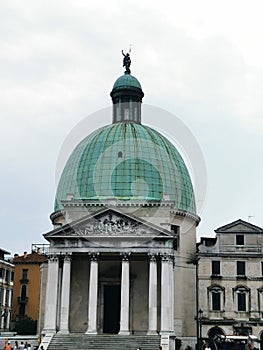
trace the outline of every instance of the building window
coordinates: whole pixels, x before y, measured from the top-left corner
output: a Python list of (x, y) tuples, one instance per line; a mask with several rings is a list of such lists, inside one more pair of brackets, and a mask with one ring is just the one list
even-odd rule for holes
[(220, 311), (221, 309), (220, 297), (220, 293), (213, 291), (212, 292), (212, 310), (215, 311)]
[(212, 261), (212, 275), (220, 275), (220, 261)]
[(20, 305), (19, 310), (19, 316), (25, 316), (26, 305), (27, 299), (27, 287), (26, 285), (22, 285), (21, 287), (21, 291), (19, 301)]
[(246, 311), (246, 294), (244, 293), (238, 293), (237, 297), (238, 296), (237, 304), (238, 302), (238, 311)]
[(124, 111), (124, 120), (129, 120), (129, 108), (125, 108)]
[(23, 269), (22, 272), (22, 279), (28, 279), (28, 269)]
[(5, 304), (6, 306), (10, 306), (9, 303), (9, 296), (10, 290), (7, 289), (6, 291)]
[(246, 275), (245, 268), (245, 262), (243, 261), (237, 261), (237, 276), (244, 276)]
[(247, 312), (249, 308), (249, 306), (250, 290), (245, 286), (239, 286), (234, 289), (236, 304), (236, 308), (238, 312)]
[(25, 302), (26, 301), (27, 291), (27, 286), (25, 285), (24, 284), (21, 288), (21, 295), (20, 297), (22, 302)]
[(258, 289), (258, 303), (259, 301), (258, 309), (261, 310), (262, 313), (263, 307), (263, 287), (262, 287)]
[(224, 294), (224, 288), (220, 287), (222, 286), (215, 285), (208, 288), (209, 294), (209, 303), (211, 311), (222, 311), (223, 306)]
[(244, 235), (239, 234), (237, 235), (236, 236), (236, 245), (242, 245), (243, 247), (244, 243)]

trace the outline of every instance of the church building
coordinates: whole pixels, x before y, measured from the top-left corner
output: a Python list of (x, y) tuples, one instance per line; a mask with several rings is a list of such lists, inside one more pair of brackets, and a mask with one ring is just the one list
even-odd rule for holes
[(146, 341), (151, 339), (164, 350), (175, 349), (175, 339), (181, 339), (185, 348), (188, 344), (194, 348), (196, 341), (196, 322), (195, 267), (193, 263), (196, 252), (196, 227), (200, 220), (196, 212), (194, 190), (188, 170), (182, 157), (173, 144), (161, 134), (148, 126), (142, 124), (141, 105), (144, 94), (139, 81), (131, 73), (127, 54), (124, 59), (125, 73), (115, 81), (110, 95), (113, 103), (112, 114), (112, 123), (94, 131), (81, 140), (70, 156), (63, 171), (57, 188), (54, 211), (51, 215), (53, 230), (43, 235), (50, 244), (42, 335), (44, 347), (51, 349), (56, 339), (69, 339), (76, 334), (81, 335), (82, 342), (111, 335), (113, 339), (121, 339), (125, 347), (133, 349), (135, 344), (143, 349), (154, 349)]

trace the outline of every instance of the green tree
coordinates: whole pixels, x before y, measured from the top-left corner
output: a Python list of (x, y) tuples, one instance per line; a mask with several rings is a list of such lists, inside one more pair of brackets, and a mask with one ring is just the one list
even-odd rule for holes
[(32, 335), (36, 334), (37, 325), (37, 321), (32, 319), (31, 317), (25, 316), (20, 321), (16, 322), (15, 329), (16, 333), (20, 335)]

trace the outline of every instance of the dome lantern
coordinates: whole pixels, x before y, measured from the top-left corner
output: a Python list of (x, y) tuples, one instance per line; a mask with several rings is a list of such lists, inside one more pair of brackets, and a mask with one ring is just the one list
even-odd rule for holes
[(141, 123), (141, 105), (144, 94), (142, 90), (141, 86), (139, 82), (135, 77), (131, 75), (130, 66), (131, 62), (129, 54), (123, 54), (124, 56), (123, 65), (126, 69), (123, 75), (117, 79), (110, 94), (112, 98), (113, 104), (113, 123), (124, 122), (130, 122)]

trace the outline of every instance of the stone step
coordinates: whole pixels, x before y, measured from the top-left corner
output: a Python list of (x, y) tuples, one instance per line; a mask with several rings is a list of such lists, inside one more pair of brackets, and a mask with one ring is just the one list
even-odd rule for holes
[(74, 334), (63, 335), (61, 334), (56, 334), (51, 341), (48, 347), (48, 350), (70, 350), (74, 349), (81, 350), (124, 350), (135, 350), (140, 347), (143, 350), (158, 350), (160, 343), (160, 336), (134, 335), (125, 336), (121, 335), (98, 335)]

